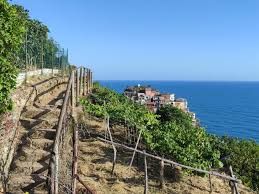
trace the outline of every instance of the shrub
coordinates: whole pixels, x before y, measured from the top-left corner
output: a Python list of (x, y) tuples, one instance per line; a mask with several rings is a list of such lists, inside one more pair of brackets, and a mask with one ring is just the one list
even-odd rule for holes
[(248, 140), (243, 140), (235, 138), (226, 137), (222, 137), (212, 136), (211, 139), (213, 145), (213, 149), (220, 151), (222, 160), (225, 166), (227, 167), (231, 165), (234, 171), (239, 176), (244, 183), (255, 190), (259, 191), (259, 146), (256, 142)]
[(147, 143), (151, 146), (152, 149), (157, 151), (161, 153), (167, 154), (174, 158), (177, 161), (184, 164), (203, 169), (207, 169), (211, 167), (221, 167), (222, 164), (219, 159), (220, 157), (220, 152), (217, 150), (213, 150), (211, 145), (210, 140), (208, 135), (204, 129), (193, 124), (192, 119), (188, 114), (175, 107), (169, 105), (161, 108), (157, 113), (160, 117), (160, 124), (156, 126), (149, 130), (150, 136)]

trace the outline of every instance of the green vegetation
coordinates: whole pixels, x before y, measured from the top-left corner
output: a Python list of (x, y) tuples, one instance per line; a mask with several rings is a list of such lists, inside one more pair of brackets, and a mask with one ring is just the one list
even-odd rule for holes
[(171, 106), (168, 106), (161, 108), (157, 115), (151, 112), (144, 106), (135, 103), (122, 95), (96, 84), (91, 95), (87, 99), (81, 100), (86, 112), (87, 112), (98, 117), (102, 117), (106, 114), (110, 115), (111, 124), (118, 123), (122, 123), (126, 120), (129, 125), (135, 126), (139, 129), (143, 130), (144, 138), (149, 149), (171, 157), (177, 161), (187, 165), (204, 169), (207, 169), (211, 166), (216, 167), (220, 167), (221, 163), (219, 160), (220, 156), (219, 151), (214, 151), (210, 143), (210, 139), (204, 129), (193, 125), (191, 117), (187, 114), (178, 109)]
[(130, 125), (134, 126), (143, 131), (143, 135), (147, 148), (167, 157), (169, 157), (180, 163), (203, 169), (216, 168), (232, 165), (234, 171), (243, 182), (255, 190), (258, 190), (259, 183), (258, 179), (259, 175), (259, 145), (254, 142), (245, 140), (240, 140), (232, 138), (220, 137), (209, 135), (206, 130), (193, 124), (191, 117), (187, 114), (178, 109), (171, 106), (162, 107), (156, 114), (149, 112), (147, 108), (130, 100), (122, 95), (101, 86), (97, 83), (94, 84), (93, 94), (88, 97), (81, 100), (86, 112), (97, 117), (103, 117), (108, 114), (111, 120), (111, 124), (115, 124), (122, 123), (126, 120)]
[(49, 30), (47, 26), (37, 20), (30, 18), (28, 10), (25, 10), (22, 6), (16, 5), (11, 6), (16, 9), (21, 21), (22, 20), (25, 21), (25, 26), (24, 24), (25, 32), (23, 38), (22, 46), (20, 47), (19, 51), (16, 56), (16, 65), (21, 69), (30, 69), (39, 67), (43, 66), (46, 68), (51, 68), (52, 66), (56, 67), (68, 64), (67, 56), (65, 56), (64, 49), (61, 49), (59, 45), (55, 42), (53, 38), (49, 38), (48, 35)]
[(149, 130), (150, 137), (147, 142), (153, 150), (157, 150), (161, 153), (169, 155), (177, 161), (186, 165), (187, 165), (203, 169), (208, 169), (211, 167), (221, 167), (222, 163), (219, 161), (220, 155), (219, 151), (213, 150), (209, 137), (204, 129), (193, 124), (192, 119), (187, 113), (185, 113), (179, 109), (168, 105), (169, 106), (162, 107), (158, 112), (160, 123)]
[(25, 69), (29, 69), (35, 67), (38, 65), (46, 67), (52, 67), (55, 63), (59, 66), (63, 64), (68, 64), (67, 56), (64, 56), (64, 48), (62, 51), (52, 38), (48, 38), (49, 29), (45, 25), (38, 21), (30, 18), (28, 11), (21, 6), (16, 5), (12, 5), (6, 0), (0, 0), (0, 71), (0, 114), (3, 113), (12, 108), (12, 103), (10, 97), (11, 90), (15, 88), (18, 70)]
[(97, 83), (94, 84), (93, 94), (86, 99), (84, 99), (81, 101), (85, 108), (85, 111), (89, 113), (98, 117), (104, 117), (105, 115), (109, 115), (111, 123), (112, 124), (124, 123), (126, 121), (129, 125), (133, 126), (137, 126), (140, 130), (153, 125), (158, 122), (157, 116), (149, 112), (145, 107), (138, 104), (134, 103), (124, 96), (106, 88), (102, 87)]
[(259, 191), (259, 144), (257, 144), (253, 141), (237, 139), (238, 138), (222, 137), (212, 136), (211, 141), (213, 145), (213, 149), (218, 150), (220, 151), (222, 160), (225, 166), (232, 166), (234, 170), (244, 183), (253, 189), (257, 191)]
[(18, 12), (15, 7), (11, 6), (6, 0), (0, 0), (0, 38), (1, 36), (0, 43), (0, 113), (2, 113), (10, 109), (11, 109), (12, 105), (11, 100), (9, 96), (12, 89), (15, 87), (17, 71), (13, 64), (14, 63), (16, 54), (19, 50), (22, 43), (24, 32), (25, 34), (25, 21), (22, 19), (20, 19)]

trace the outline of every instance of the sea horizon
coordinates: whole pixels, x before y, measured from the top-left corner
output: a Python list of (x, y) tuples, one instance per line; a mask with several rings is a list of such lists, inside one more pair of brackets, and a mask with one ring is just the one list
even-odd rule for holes
[(258, 82), (259, 84), (259, 80), (150, 80), (146, 79), (148, 80), (142, 79), (144, 80), (134, 79), (115, 79), (117, 80), (109, 79), (95, 79), (97, 80), (93, 80), (98, 82), (99, 81), (153, 81), (151, 82), (155, 81), (166, 82), (170, 81), (177, 82), (253, 82), (257, 83)]

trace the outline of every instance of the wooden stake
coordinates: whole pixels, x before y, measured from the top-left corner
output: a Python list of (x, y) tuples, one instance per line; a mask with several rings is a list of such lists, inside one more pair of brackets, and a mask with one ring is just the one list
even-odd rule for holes
[(76, 103), (78, 106), (79, 100), (79, 69), (77, 69), (76, 72)]
[(145, 175), (145, 183), (144, 194), (147, 194), (148, 192), (148, 181), (147, 166), (146, 154), (145, 150), (143, 150), (144, 156), (144, 161)]
[[(237, 186), (237, 183), (232, 181), (230, 181), (231, 191), (232, 189), (232, 194), (239, 194)], [(231, 177), (234, 178), (235, 178), (234, 174), (233, 173), (232, 167), (230, 164), (229, 168)]]
[(89, 91), (91, 94), (92, 90), (92, 73), (93, 72), (89, 71), (89, 76), (90, 74), (89, 81), (89, 87), (90, 91)]
[(89, 84), (90, 80), (90, 72), (88, 68), (87, 71), (87, 93), (91, 92), (90, 91), (90, 82)]
[(138, 143), (136, 143), (134, 151), (132, 157), (130, 164), (130, 169), (133, 163), (136, 151), (141, 137), (142, 130), (141, 129), (138, 137), (137, 142)]
[(91, 87), (90, 85), (91, 90), (90, 90), (92, 93), (93, 83), (93, 74), (91, 70), (91, 81), (90, 79)]
[(79, 91), (79, 96), (83, 95), (82, 94), (82, 77), (83, 69), (84, 68), (80, 67), (80, 78)]
[(160, 185), (161, 189), (164, 189), (165, 185), (164, 180), (164, 156), (163, 156), (161, 161), (160, 162)]
[(212, 186), (211, 175), (209, 173), (209, 179), (210, 189), (210, 193), (212, 193)]
[(72, 80), (71, 93), (71, 107), (72, 115), (74, 115), (74, 111), (75, 101), (75, 90), (74, 92), (75, 88), (75, 72), (73, 71), (71, 72), (72, 76)]
[(115, 166), (116, 160), (116, 155), (117, 151), (115, 145), (113, 144), (113, 140), (109, 125), (109, 115), (107, 118), (107, 127), (111, 142), (112, 142), (112, 145), (114, 153), (113, 164), (111, 174), (113, 177), (114, 173)]
[(76, 178), (77, 172), (77, 168), (78, 152), (78, 133), (77, 126), (74, 130), (74, 135), (73, 133), (74, 138), (73, 157), (74, 161), (73, 159), (73, 187), (72, 194), (76, 194), (76, 184), (77, 176)]
[(86, 95), (86, 70), (87, 69), (83, 68), (83, 95)]
[(107, 139), (107, 135), (108, 127), (108, 121), (106, 115), (104, 119), (106, 125), (105, 126), (105, 141)]

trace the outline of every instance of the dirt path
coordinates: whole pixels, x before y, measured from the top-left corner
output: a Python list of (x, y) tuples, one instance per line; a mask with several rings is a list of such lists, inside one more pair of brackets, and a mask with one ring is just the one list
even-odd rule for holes
[(37, 95), (36, 98), (23, 109), (20, 119), (19, 133), (20, 133), (21, 140), (16, 152), (15, 156), (13, 159), (9, 175), (8, 188), (8, 192), (17, 194), (27, 192), (37, 194), (43, 194), (47, 193), (46, 185), (46, 176), (48, 172), (49, 160), (53, 145), (56, 131), (56, 128), (64, 95), (65, 85), (57, 85), (57, 86), (48, 88)]

